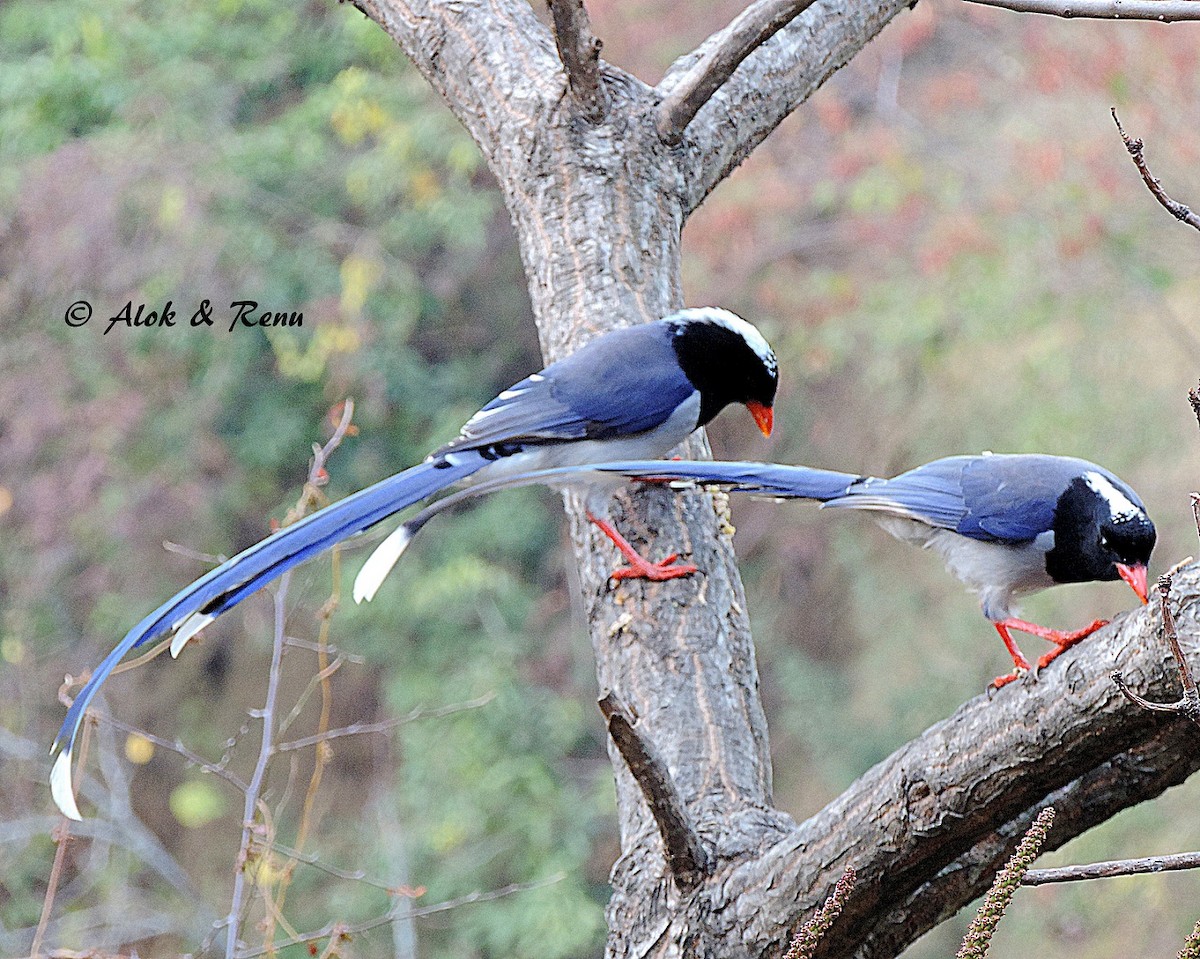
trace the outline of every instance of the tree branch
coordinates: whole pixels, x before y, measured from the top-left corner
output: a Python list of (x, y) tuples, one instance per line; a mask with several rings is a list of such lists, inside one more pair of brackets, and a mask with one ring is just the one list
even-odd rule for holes
[(1036, 885), (1151, 873), (1192, 869), (1200, 867), (1200, 852), (1189, 852), (1169, 855), (1099, 862), (1087, 864), (1027, 871), (1023, 881), (1023, 885)]
[[(869, 943), (865, 955), (892, 955), (987, 887), (991, 877), (975, 872), (977, 860), (989, 856), (998, 831), (1024, 832), (1039, 808), (1051, 801), (1060, 812), (1052, 843), (1057, 845), (1128, 806), (1157, 794), (1200, 766), (1191, 724), (1142, 711), (1117, 693), (1108, 675), (1115, 661), (1141, 677), (1141, 685), (1157, 693), (1170, 686), (1175, 664), (1157, 641), (1158, 608), (1146, 607), (1122, 617), (1087, 641), (1060, 669), (1050, 668), (1036, 684), (1013, 684), (1013, 695), (978, 696), (862, 776), (833, 803), (774, 843), (760, 856), (715, 877), (725, 898), (756, 894), (759, 905), (746, 930), (746, 941), (763, 950), (783, 942), (789, 918), (816, 905), (817, 896), (848, 862), (874, 881), (861, 887), (817, 954), (842, 957)], [(1194, 652), (1200, 633), (1196, 600), (1200, 595), (1200, 565), (1194, 564), (1176, 574), (1174, 593), (1181, 634)]]
[[(1155, 198), (1173, 217), (1200, 231), (1200, 217), (1188, 207), (1170, 197), (1162, 187), (1160, 182), (1150, 171), (1144, 159), (1144, 142), (1140, 139), (1134, 139), (1127, 135), (1113, 107), (1111, 113), (1128, 152), (1147, 187)], [(1183, 0), (1192, 9), (1194, 16), (1186, 19), (1200, 19), (1200, 4), (1194, 0)], [(1154, 5), (1170, 3), (1170, 0), (1143, 0)], [(993, 2), (993, 0), (974, 0), (974, 2)], [(1119, 3), (1121, 0), (1109, 0), (1110, 3)], [(1027, 0), (1017, 0), (1017, 2), (1027, 2)], [(1200, 409), (1197, 415), (1200, 420)]]
[(905, 901), (880, 920), (861, 946), (861, 959), (892, 959), (919, 934), (911, 929), (926, 930), (949, 918), (988, 888), (993, 874), (1004, 862), (1014, 840), (1027, 830), (1039, 810), (1048, 804), (1055, 806), (1056, 823), (1044, 851), (1055, 849), (1122, 810), (1160, 795), (1165, 789), (1183, 782), (1200, 764), (1194, 748), (1195, 733), (1188, 723), (1172, 721), (1148, 741), (1105, 763), (1033, 804), (1031, 808), (981, 839), (970, 850), (943, 868), (935, 878), (912, 891)]
[(636, 730), (633, 717), (613, 692), (609, 691), (598, 702), (611, 738), (641, 789), (662, 837), (668, 867), (679, 889), (685, 893), (696, 887), (711, 872), (711, 859), (700, 839), (666, 765), (648, 740), (644, 739)]
[(656, 110), (656, 126), (662, 141), (672, 145), (680, 142), (686, 128), (700, 109), (751, 53), (812, 4), (815, 0), (758, 0), (740, 14), (705, 45), (705, 51), (683, 74)]
[(607, 99), (600, 80), (599, 61), (602, 42), (591, 33), (590, 22), (583, 0), (548, 0), (554, 27), (555, 40), (559, 56), (566, 71), (569, 88), (586, 118), (593, 123), (601, 122), (607, 109)]
[(1168, 23), (1172, 22), (1200, 20), (1200, 10), (1195, 0), (967, 0), (974, 3), (1002, 8), (1017, 12), (1032, 13), (1056, 16), (1064, 18), (1121, 19), (1149, 20)]

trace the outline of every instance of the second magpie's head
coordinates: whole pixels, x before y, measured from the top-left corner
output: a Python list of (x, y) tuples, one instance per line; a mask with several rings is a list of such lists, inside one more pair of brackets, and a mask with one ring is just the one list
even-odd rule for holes
[(673, 332), (672, 341), (681, 369), (702, 397), (698, 425), (703, 425), (715, 417), (729, 403), (738, 402), (747, 406), (764, 435), (770, 435), (773, 424), (773, 406), (778, 383), (778, 364), (775, 356), (765, 339), (753, 325), (730, 311), (716, 308), (694, 308), (679, 311), (666, 319)]
[(1072, 480), (1057, 502), (1054, 523), (1054, 547), (1046, 554), (1047, 573), (1058, 583), (1124, 579), (1145, 603), (1148, 598), (1147, 565), (1156, 541), (1156, 530), (1137, 494), (1118, 478), (1098, 468), (1086, 470)]

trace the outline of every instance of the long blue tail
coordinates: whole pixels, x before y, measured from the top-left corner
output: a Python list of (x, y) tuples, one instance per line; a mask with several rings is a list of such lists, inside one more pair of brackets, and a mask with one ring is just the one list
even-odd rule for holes
[[(698, 486), (721, 486), (731, 491), (782, 499), (806, 499), (824, 502), (841, 497), (864, 478), (858, 475), (801, 466), (792, 466), (755, 462), (650, 460), (646, 461), (617, 461), (528, 472), (474, 485), (438, 500), (401, 525), (392, 536), (393, 548), (387, 558), (388, 570), (425, 525), (441, 513), (467, 499), (505, 489), (538, 484), (563, 485), (593, 481), (605, 475), (619, 475), (630, 479), (659, 480)], [(369, 598), (375, 590), (356, 584), (356, 600), (361, 595)]]
[(185, 641), (222, 613), (294, 566), (485, 467), (489, 461), (471, 451), (461, 451), (448, 458), (426, 461), (345, 498), (271, 535), (201, 577), (140, 621), (102, 661), (70, 707), (50, 752), (60, 751), (51, 776), (52, 793), (60, 809), (71, 818), (80, 819), (70, 782), (71, 753), (86, 709), (111, 672), (128, 652), (174, 631), (177, 635), (171, 650), (177, 653)]
[(783, 499), (807, 499), (823, 502), (845, 495), (851, 486), (864, 478), (858, 475), (809, 467), (756, 462), (722, 461), (636, 461), (598, 464), (589, 468), (602, 473), (618, 473), (634, 479), (648, 479), (661, 478), (676, 482), (689, 482), (701, 486), (717, 485), (732, 491)]

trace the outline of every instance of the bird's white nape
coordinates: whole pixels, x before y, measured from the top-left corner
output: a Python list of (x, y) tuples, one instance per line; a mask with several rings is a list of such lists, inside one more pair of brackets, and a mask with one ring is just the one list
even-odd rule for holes
[(1113, 520), (1118, 522), (1132, 519), (1144, 512), (1107, 478), (1097, 471), (1089, 470), (1083, 474), (1083, 481), (1108, 504)]
[(216, 618), (210, 614), (193, 613), (180, 623), (171, 643), (170, 650), (172, 658), (176, 658), (190, 639), (202, 630)]
[(712, 323), (733, 331), (742, 337), (768, 368), (773, 370), (778, 367), (775, 355), (769, 344), (756, 327), (738, 315), (726, 309), (714, 307), (699, 307), (681, 309), (674, 316), (687, 321), (699, 321)]
[(82, 817), (77, 806), (72, 787), (71, 775), (72, 771), (72, 751), (68, 749), (60, 753), (53, 765), (50, 777), (50, 784), (52, 797), (55, 803), (63, 814), (70, 819), (81, 822)]
[(406, 526), (402, 525), (390, 534), (371, 554), (356, 577), (353, 587), (353, 598), (356, 603), (372, 600), (385, 578), (398, 561), (411, 541), (412, 537)]

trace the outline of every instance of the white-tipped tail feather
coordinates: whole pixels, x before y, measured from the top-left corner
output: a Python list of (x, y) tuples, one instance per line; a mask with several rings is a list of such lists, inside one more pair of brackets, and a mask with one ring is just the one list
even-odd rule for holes
[(170, 650), (172, 658), (176, 658), (190, 639), (202, 630), (216, 618), (212, 615), (208, 614), (193, 613), (181, 622), (172, 640)]
[(386, 538), (371, 554), (356, 577), (353, 588), (353, 597), (356, 603), (372, 600), (385, 578), (398, 561), (411, 541), (412, 537), (407, 528), (402, 525)]
[(52, 797), (55, 803), (64, 815), (72, 820), (81, 821), (82, 817), (78, 809), (73, 792), (71, 779), (72, 769), (72, 750), (65, 750), (55, 759), (50, 778), (50, 782)]

